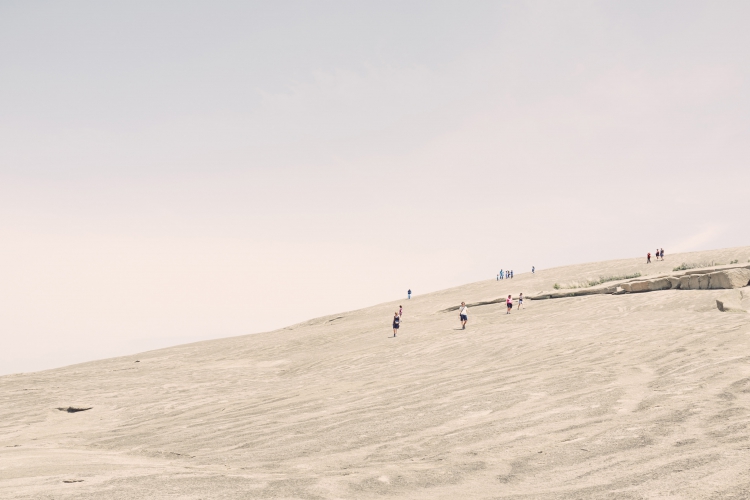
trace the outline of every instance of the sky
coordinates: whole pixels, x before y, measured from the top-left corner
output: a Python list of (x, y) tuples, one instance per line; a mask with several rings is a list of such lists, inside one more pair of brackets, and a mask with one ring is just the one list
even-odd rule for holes
[(750, 244), (750, 167), (750, 2), (637, 1), (520, 2), (482, 1), (129, 1), (3, 1), (0, 8), (0, 374), (34, 371), (194, 341), (268, 331), (315, 317), (405, 298), (407, 288), (419, 294), (494, 277), (501, 267), (519, 273), (575, 263), (640, 256), (661, 246), (670, 253)]

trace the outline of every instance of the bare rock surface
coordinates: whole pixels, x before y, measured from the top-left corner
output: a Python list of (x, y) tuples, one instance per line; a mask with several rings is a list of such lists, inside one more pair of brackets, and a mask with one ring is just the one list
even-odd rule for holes
[[(749, 498), (750, 315), (721, 313), (715, 305), (728, 291), (668, 289), (653, 293), (598, 294), (532, 302), (508, 315), (497, 297), (553, 289), (553, 284), (585, 277), (633, 274), (667, 276), (677, 261), (750, 259), (750, 247), (672, 256), (675, 261), (645, 265), (642, 258), (592, 263), (519, 274), (512, 280), (481, 282), (312, 320), (272, 332), (190, 344), (42, 372), (0, 376), (0, 498), (7, 499), (342, 499), (346, 498), (493, 499)], [(456, 311), (443, 312), (462, 302), (484, 304), (470, 308), (468, 329), (461, 331)], [(390, 320), (397, 305), (404, 304), (404, 317), (398, 338), (391, 337)], [(733, 291), (744, 301), (746, 289)]]

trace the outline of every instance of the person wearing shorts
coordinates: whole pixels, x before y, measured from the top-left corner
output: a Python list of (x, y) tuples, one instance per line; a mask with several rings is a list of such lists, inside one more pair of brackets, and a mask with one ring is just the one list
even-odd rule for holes
[(393, 329), (394, 335), (392, 336), (396, 337), (399, 328), (400, 322), (400, 317), (398, 312), (394, 312), (393, 325)]
[(508, 294), (508, 298), (506, 300), (506, 304), (507, 310), (506, 314), (510, 314), (511, 313), (512, 305), (512, 296)]
[(460, 307), (459, 310), (459, 315), (462, 326), (462, 329), (465, 329), (466, 324), (468, 320), (468, 309), (465, 304), (465, 302), (462, 302)]
[(522, 307), (523, 305), (523, 293), (520, 293), (518, 301), (518, 307), (519, 311)]

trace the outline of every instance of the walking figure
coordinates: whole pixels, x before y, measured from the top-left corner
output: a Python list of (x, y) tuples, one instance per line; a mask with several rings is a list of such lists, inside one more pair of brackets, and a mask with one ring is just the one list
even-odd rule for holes
[(403, 309), (401, 305), (400, 304), (398, 314), (399, 318), (401, 318), (402, 314), (402, 309)]
[(661, 248), (660, 253), (660, 257), (663, 262), (664, 259), (664, 250), (665, 249)]
[(410, 299), (410, 297), (412, 293), (413, 292), (409, 289), (407, 293), (408, 297), (406, 298)]
[(523, 305), (523, 293), (521, 292), (519, 296), (518, 303), (518, 307), (519, 311), (522, 307)]
[(651, 263), (651, 254), (649, 251), (647, 254), (647, 263)]
[(506, 304), (507, 310), (506, 314), (510, 314), (511, 313), (512, 305), (512, 296), (508, 294), (508, 298), (506, 300)]
[(397, 336), (397, 332), (399, 328), (400, 321), (400, 317), (398, 312), (394, 312), (393, 325), (393, 329), (394, 335), (392, 336), (396, 337)]
[(468, 318), (468, 309), (465, 304), (466, 303), (462, 301), (461, 306), (459, 309), (459, 315), (462, 326), (462, 329), (466, 329), (465, 328)]

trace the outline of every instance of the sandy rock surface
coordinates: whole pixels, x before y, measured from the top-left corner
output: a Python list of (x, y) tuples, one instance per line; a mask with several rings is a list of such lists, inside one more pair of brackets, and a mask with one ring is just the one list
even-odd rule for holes
[[(487, 281), (312, 320), (273, 332), (204, 342), (41, 372), (0, 377), (0, 498), (16, 499), (403, 498), (446, 499), (489, 498), (749, 498), (750, 489), (750, 314), (722, 314), (715, 303), (728, 295), (726, 290), (700, 289), (593, 295), (526, 302), (524, 308), (507, 315), (500, 297), (552, 290), (554, 284), (636, 272), (661, 277), (681, 262), (749, 260), (750, 247), (668, 256), (666, 262), (645, 263), (645, 258), (585, 264), (516, 275), (513, 280)], [(468, 328), (461, 331), (455, 306), (461, 302), (486, 304), (470, 307)], [(399, 337), (393, 339), (390, 320), (399, 303), (405, 310)], [(750, 297), (744, 288), (732, 299), (744, 307)]]

